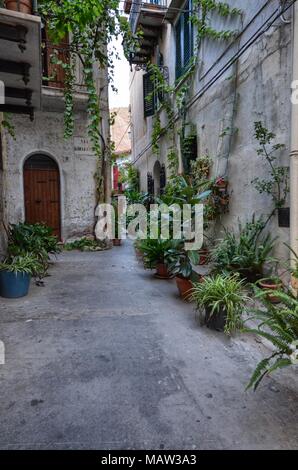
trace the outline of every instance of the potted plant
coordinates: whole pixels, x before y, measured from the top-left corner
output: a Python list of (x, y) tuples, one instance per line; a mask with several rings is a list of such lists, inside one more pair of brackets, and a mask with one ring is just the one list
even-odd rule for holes
[(270, 255), (274, 247), (275, 239), (272, 239), (270, 234), (266, 235), (262, 235), (262, 230), (264, 227), (262, 221), (254, 221), (246, 223), (244, 227), (239, 223), (239, 229), (237, 234), (227, 230), (224, 237), (212, 251), (212, 261), (214, 262), (215, 268), (219, 271), (237, 272), (248, 282), (255, 283), (264, 277), (264, 267), (265, 263), (271, 263), (277, 260)]
[(16, 11), (27, 14), (31, 14), (32, 12), (32, 0), (5, 0), (5, 5), (6, 9), (14, 11)]
[(283, 285), (282, 281), (278, 275), (276, 274), (272, 274), (272, 275), (266, 278), (262, 279), (257, 283), (261, 289), (263, 289), (268, 300), (272, 303), (278, 303), (280, 302), (279, 298), (275, 294), (274, 296), (274, 291), (279, 291), (283, 290)]
[(257, 366), (251, 378), (247, 388), (253, 387), (255, 391), (264, 378), (276, 370), (289, 366), (297, 366), (297, 350), (296, 345), (298, 341), (298, 299), (293, 296), (290, 292), (283, 292), (277, 291), (275, 295), (278, 297), (282, 306), (273, 304), (269, 302), (265, 293), (261, 290), (257, 290), (257, 296), (262, 303), (262, 308), (255, 310), (253, 320), (257, 320), (259, 324), (258, 328), (254, 329), (246, 329), (245, 331), (264, 338), (272, 344), (273, 348), (270, 352), (268, 357), (264, 358)]
[(233, 275), (219, 274), (215, 276), (205, 277), (204, 282), (194, 284), (192, 295), (192, 299), (197, 303), (197, 309), (205, 309), (205, 323), (212, 329), (219, 331), (225, 331), (226, 334), (230, 334), (238, 329), (242, 326), (242, 321), (241, 316), (248, 298), (244, 292), (244, 281), (240, 279), (238, 275)]
[(222, 189), (224, 188), (225, 190), (228, 184), (227, 180), (223, 177), (219, 177), (217, 178), (216, 179), (214, 185), (217, 188)]
[(194, 251), (186, 251), (183, 246), (183, 241), (181, 245), (176, 248), (170, 249), (167, 254), (166, 259), (168, 270), (171, 274), (175, 276), (175, 280), (181, 297), (185, 300), (187, 300), (190, 298), (192, 290), (194, 277), (193, 264), (198, 264), (199, 258), (198, 252)]
[(169, 272), (166, 262), (166, 258), (168, 253), (175, 245), (174, 240), (152, 239), (148, 239), (140, 241), (139, 246), (139, 250), (143, 253), (144, 261), (144, 266), (151, 269), (155, 267), (156, 271), (155, 276), (161, 279), (168, 279), (173, 276)]
[(7, 298), (17, 298), (26, 296), (28, 293), (30, 284), (31, 276), (36, 275), (43, 271), (43, 266), (36, 256), (36, 255), (29, 253), (13, 257), (9, 257), (0, 264), (0, 296)]

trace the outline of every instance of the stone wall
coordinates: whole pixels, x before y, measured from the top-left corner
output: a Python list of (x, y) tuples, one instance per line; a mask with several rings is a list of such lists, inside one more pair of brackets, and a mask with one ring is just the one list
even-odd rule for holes
[(75, 136), (67, 141), (63, 136), (64, 123), (62, 111), (51, 112), (46, 110), (36, 113), (33, 123), (25, 116), (13, 116), (12, 121), (15, 128), (16, 139), (7, 136), (7, 162), (5, 199), (7, 215), (10, 223), (16, 223), (25, 219), (23, 183), (23, 165), (27, 157), (35, 153), (42, 153), (51, 157), (57, 162), (60, 171), (62, 240), (93, 233), (95, 221), (96, 196), (94, 175), (96, 168), (96, 159), (88, 145), (83, 148), (81, 139), (86, 139), (87, 114), (82, 111), (75, 113)]
[[(196, 127), (198, 138), (198, 155), (208, 155), (213, 158), (212, 177), (227, 172), (230, 183), (231, 202), (229, 213), (220, 219), (220, 226), (235, 227), (239, 220), (247, 220), (254, 214), (269, 214), (272, 207), (268, 197), (258, 194), (250, 182), (256, 177), (266, 177), (268, 170), (256, 152), (257, 144), (253, 136), (254, 121), (263, 121), (266, 127), (277, 135), (277, 141), (287, 146), (280, 156), (280, 165), (289, 166), (290, 121), (291, 106), (290, 95), (292, 63), (291, 50), (292, 24), (284, 24), (281, 20), (277, 20), (274, 25), (251, 46), (234, 66), (229, 69), (189, 110), (187, 120)], [(217, 18), (214, 24), (217, 29), (245, 29), (240, 41), (235, 42), (224, 55), (227, 43), (207, 40), (201, 45), (199, 53), (199, 62), (190, 92), (190, 98), (196, 94), (258, 29), (273, 12), (278, 5), (278, 1), (270, 2), (257, 18), (252, 20), (265, 1), (231, 1), (227, 2), (243, 10), (243, 24), (239, 26), (239, 19), (234, 19), (233, 23)], [(140, 103), (143, 95), (141, 78), (143, 71), (133, 72), (133, 80), (131, 88), (131, 101), (133, 121), (133, 159), (137, 159), (142, 149), (151, 141), (152, 117), (144, 120)], [(169, 67), (170, 83), (175, 81), (175, 42), (173, 25), (167, 24), (163, 29), (159, 47), (163, 54), (164, 64)], [(135, 162), (141, 173), (142, 190), (146, 190), (146, 173), (152, 170), (157, 157), (149, 150)], [(166, 163), (166, 155), (171, 143), (168, 135), (160, 140), (160, 161)], [(286, 242), (289, 238), (289, 229), (280, 229), (275, 219), (270, 230)], [(233, 135), (221, 138), (222, 131), (228, 127), (234, 129)], [(285, 251), (281, 242), (279, 249), (281, 254)], [(177, 138), (177, 147), (179, 150), (179, 138)], [(177, 121), (176, 130), (181, 124)], [(162, 123), (166, 119), (162, 114)], [(286, 14), (289, 18), (291, 10)]]

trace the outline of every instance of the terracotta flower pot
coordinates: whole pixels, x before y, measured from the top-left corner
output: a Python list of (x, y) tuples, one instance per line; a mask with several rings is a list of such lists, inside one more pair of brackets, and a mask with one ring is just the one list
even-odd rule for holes
[(155, 276), (161, 279), (168, 279), (171, 277), (168, 271), (167, 266), (163, 263), (158, 263), (156, 266), (156, 271)]
[[(265, 290), (269, 290), (276, 291), (282, 289), (283, 285), (282, 282), (277, 283), (273, 280), (267, 279), (269, 280), (259, 281), (259, 283), (260, 287)], [(270, 294), (268, 293), (266, 297), (272, 303), (278, 303), (280, 302), (279, 298), (274, 295), (275, 294)]]
[(292, 287), (294, 290), (298, 290), (298, 278), (297, 278), (293, 276), (292, 275), (291, 283)]
[(113, 239), (113, 245), (116, 246), (121, 246), (122, 240), (120, 239)]
[(188, 279), (183, 278), (178, 276), (177, 275), (175, 279), (181, 297), (185, 300), (187, 300), (190, 298), (192, 291), (193, 286), (192, 282)]
[(5, 5), (6, 9), (14, 11), (16, 11), (27, 14), (31, 14), (32, 12), (32, 0), (18, 0), (20, 1), (14, 0), (6, 0), (5, 3)]

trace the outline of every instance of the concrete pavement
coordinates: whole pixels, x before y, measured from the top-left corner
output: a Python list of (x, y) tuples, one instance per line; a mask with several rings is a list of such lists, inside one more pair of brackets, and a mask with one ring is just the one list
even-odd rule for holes
[(95, 253), (65, 252), (54, 265), (44, 287), (32, 286), (28, 298), (17, 300), (0, 299), (0, 340), (4, 341), (6, 349), (6, 364), (0, 367), (0, 449), (298, 449), (298, 380), (293, 369), (280, 372), (265, 381), (257, 393), (243, 391), (256, 362), (264, 355), (264, 346), (251, 337), (243, 335), (231, 340), (219, 333), (200, 327), (196, 321), (193, 306), (178, 299), (174, 281), (159, 281), (137, 264), (131, 244), (127, 243), (110, 251)]

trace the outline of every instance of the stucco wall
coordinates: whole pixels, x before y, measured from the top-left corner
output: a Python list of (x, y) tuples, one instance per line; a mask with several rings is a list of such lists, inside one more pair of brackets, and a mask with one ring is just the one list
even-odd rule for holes
[[(273, 26), (244, 54), (235, 66), (231, 68), (188, 110), (188, 121), (196, 125), (198, 138), (198, 155), (208, 154), (214, 161), (212, 175), (216, 176), (227, 171), (230, 184), (231, 201), (229, 213), (220, 220), (216, 234), (219, 234), (220, 226), (235, 227), (239, 218), (246, 221), (254, 214), (268, 214), (272, 207), (268, 197), (259, 195), (250, 182), (256, 177), (267, 177), (268, 168), (256, 153), (257, 143), (253, 136), (254, 121), (263, 121), (266, 126), (277, 135), (277, 141), (287, 146), (281, 154), (279, 164), (289, 166), (290, 115), (291, 105), (290, 96), (292, 61), (291, 52), (292, 25), (277, 20)], [(199, 62), (190, 92), (189, 98), (193, 97), (216, 73), (238, 49), (242, 45), (250, 38), (273, 12), (279, 3), (277, 0), (269, 3), (268, 7), (250, 24), (253, 17), (266, 1), (231, 1), (227, 2), (243, 10), (242, 28), (246, 29), (239, 42), (234, 44), (227, 53), (220, 58), (228, 43), (206, 40), (201, 46), (199, 53)], [(135, 159), (144, 147), (150, 142), (151, 134), (147, 131), (147, 138), (139, 139), (139, 129), (142, 118), (134, 113), (138, 100), (142, 102), (143, 93), (140, 79), (135, 77), (131, 93), (131, 101), (134, 131), (133, 154)], [(175, 43), (172, 25), (166, 24), (163, 29), (159, 46), (163, 53), (164, 63), (169, 69), (171, 84), (175, 78)], [(136, 163), (141, 172), (142, 189), (146, 191), (146, 172), (152, 170), (156, 157), (148, 150)], [(289, 229), (278, 228), (276, 219), (271, 226), (272, 234), (281, 236), (281, 240), (289, 241)], [(167, 150), (171, 144), (168, 135), (160, 141), (160, 160), (165, 163)], [(233, 27), (239, 29), (239, 19), (234, 21), (234, 26), (224, 20), (217, 18), (213, 24), (218, 29)], [(234, 127), (233, 136), (219, 137), (226, 127)], [(147, 118), (147, 128), (150, 129), (152, 118)], [(285, 251), (281, 242), (278, 251)], [(144, 72), (135, 72), (140, 76)], [(179, 121), (175, 129), (179, 129)]]
[(83, 154), (75, 150), (75, 138), (81, 137), (86, 138), (86, 128), (87, 122), (86, 113), (78, 112), (75, 116), (75, 137), (68, 140), (63, 139), (63, 111), (56, 112), (42, 111), (36, 113), (34, 122), (30, 122), (27, 116), (14, 116), (12, 122), (15, 128), (16, 140), (7, 136), (7, 165), (5, 198), (6, 208), (10, 223), (15, 223), (25, 219), (23, 184), (23, 164), (27, 157), (35, 153), (43, 153), (52, 157), (58, 164), (60, 172), (61, 192), (61, 204), (62, 236), (63, 240), (89, 233), (93, 233), (93, 229), (95, 221), (94, 217), (96, 201), (94, 176), (96, 168), (96, 160), (91, 151)]

